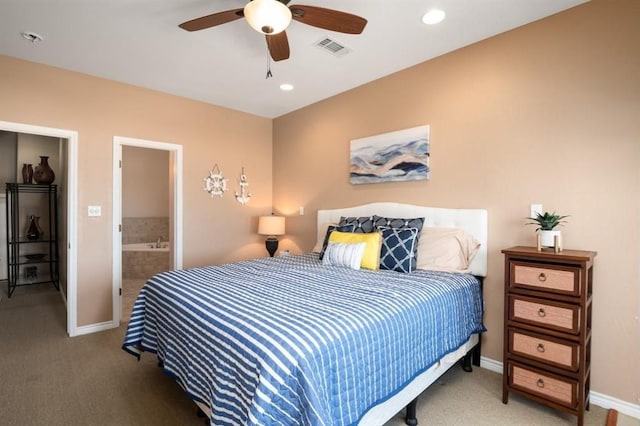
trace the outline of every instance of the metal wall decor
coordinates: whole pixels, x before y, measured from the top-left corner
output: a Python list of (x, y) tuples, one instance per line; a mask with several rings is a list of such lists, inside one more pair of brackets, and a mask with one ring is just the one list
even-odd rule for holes
[(248, 183), (247, 178), (244, 171), (244, 166), (242, 169), (239, 181), (240, 189), (240, 193), (235, 192), (235, 198), (240, 204), (245, 205), (251, 199), (251, 195), (248, 191)]
[(212, 198), (216, 196), (222, 197), (224, 193), (228, 190), (227, 185), (227, 179), (222, 174), (217, 164), (216, 163), (211, 171), (210, 169), (209, 175), (203, 179), (205, 183), (204, 186), (204, 191), (208, 192)]

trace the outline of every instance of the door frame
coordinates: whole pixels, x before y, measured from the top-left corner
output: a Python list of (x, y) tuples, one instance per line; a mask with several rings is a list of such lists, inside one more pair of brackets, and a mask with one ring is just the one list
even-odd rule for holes
[(122, 170), (121, 163), (123, 146), (130, 146), (160, 150), (169, 151), (170, 163), (171, 189), (170, 187), (172, 204), (171, 208), (172, 222), (170, 240), (173, 246), (172, 269), (182, 269), (183, 251), (183, 193), (182, 189), (183, 175), (183, 154), (181, 145), (119, 136), (118, 136), (114, 136), (113, 141), (113, 242), (113, 290), (112, 294), (113, 302), (113, 323), (115, 327), (120, 326), (121, 312), (122, 262), (122, 235), (121, 231), (122, 219)]
[(66, 189), (67, 193), (67, 244), (67, 293), (60, 292), (66, 305), (67, 315), (67, 334), (72, 337), (78, 334), (77, 317), (77, 200), (78, 183), (77, 179), (78, 135), (77, 131), (19, 123), (0, 121), (0, 130), (18, 133), (22, 133), (53, 137), (67, 140), (67, 157), (66, 161), (67, 173)]

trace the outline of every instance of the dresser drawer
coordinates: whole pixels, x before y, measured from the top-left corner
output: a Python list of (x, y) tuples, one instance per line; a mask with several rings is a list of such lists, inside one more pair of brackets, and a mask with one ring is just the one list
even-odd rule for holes
[(578, 371), (579, 361), (579, 344), (564, 341), (550, 337), (543, 337), (521, 330), (509, 328), (509, 352), (515, 355), (520, 356), (553, 365), (573, 371)]
[(575, 408), (577, 404), (577, 381), (558, 376), (516, 363), (509, 362), (509, 375), (508, 382), (511, 387), (523, 390), (530, 393), (570, 408)]
[(535, 298), (517, 295), (509, 295), (509, 320), (516, 321), (574, 334), (579, 334), (580, 330), (579, 322), (580, 316), (580, 307), (577, 305), (553, 302)]
[(541, 265), (525, 262), (511, 261), (511, 274), (510, 287), (523, 288), (536, 290), (547, 291), (566, 295), (579, 296), (582, 290), (580, 287), (580, 269), (575, 267), (568, 266), (548, 265)]

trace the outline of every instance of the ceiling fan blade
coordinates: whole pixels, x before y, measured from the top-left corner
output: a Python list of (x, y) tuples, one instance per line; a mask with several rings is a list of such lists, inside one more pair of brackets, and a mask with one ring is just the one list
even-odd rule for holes
[(196, 31), (216, 26), (242, 18), (244, 15), (243, 8), (239, 8), (213, 14), (194, 19), (180, 24), (179, 27), (188, 31)]
[(285, 31), (272, 35), (266, 35), (266, 40), (269, 52), (271, 56), (274, 61), (279, 61), (288, 59), (290, 56), (290, 50), (287, 36)]
[(299, 22), (316, 27), (348, 34), (361, 34), (367, 24), (367, 20), (359, 16), (331, 9), (312, 6), (300, 5), (297, 4), (290, 7), (293, 19)]

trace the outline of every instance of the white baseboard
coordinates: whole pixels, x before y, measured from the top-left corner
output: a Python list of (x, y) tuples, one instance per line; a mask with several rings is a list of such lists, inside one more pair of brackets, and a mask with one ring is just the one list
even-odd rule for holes
[(106, 322), (98, 323), (85, 326), (76, 327), (74, 336), (84, 335), (107, 330), (112, 329), (117, 327), (112, 320)]
[[(623, 414), (640, 420), (640, 405), (621, 400), (613, 397), (596, 392), (592, 390), (590, 393), (590, 402), (595, 405), (607, 409), (614, 409)], [(480, 367), (499, 374), (503, 374), (503, 363), (495, 360), (484, 357), (481, 357)]]

